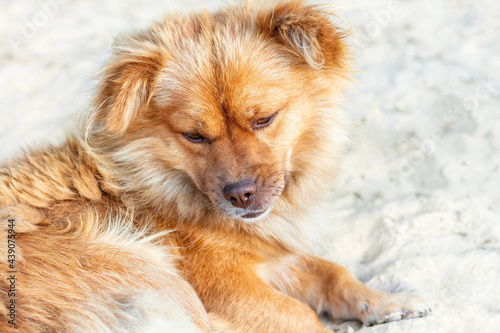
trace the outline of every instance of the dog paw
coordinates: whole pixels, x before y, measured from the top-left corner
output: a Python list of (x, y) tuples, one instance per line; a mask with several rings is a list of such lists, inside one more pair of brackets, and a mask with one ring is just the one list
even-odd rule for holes
[(383, 293), (377, 296), (359, 303), (359, 307), (360, 319), (364, 325), (370, 326), (395, 321), (411, 318), (422, 317), (427, 316), (432, 311), (425, 301), (418, 297), (410, 294), (405, 293), (391, 294)]

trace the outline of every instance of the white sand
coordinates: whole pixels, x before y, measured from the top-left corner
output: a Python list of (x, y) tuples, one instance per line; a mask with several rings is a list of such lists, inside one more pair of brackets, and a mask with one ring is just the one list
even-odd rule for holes
[[(496, 0), (375, 1), (356, 0), (346, 3), (352, 12), (340, 11), (358, 33), (358, 41), (354, 43), (357, 82), (347, 96), (346, 108), (353, 121), (353, 146), (347, 154), (344, 174), (340, 178), (338, 192), (317, 219), (327, 226), (326, 246), (318, 247), (318, 252), (350, 268), (362, 280), (374, 287), (389, 291), (411, 291), (427, 299), (433, 308), (432, 316), (362, 329), (358, 332), (500, 332), (500, 2)], [(114, 35), (144, 25), (167, 9), (185, 10), (203, 7), (215, 8), (221, 2), (185, 0), (165, 1), (100, 0), (74, 1), (56, 6), (43, 7), (56, 0), (0, 1), (0, 160), (13, 155), (21, 146), (59, 140), (77, 113), (87, 109), (94, 83), (90, 77), (106, 58)], [(331, 327), (343, 331), (360, 328), (355, 322)]]

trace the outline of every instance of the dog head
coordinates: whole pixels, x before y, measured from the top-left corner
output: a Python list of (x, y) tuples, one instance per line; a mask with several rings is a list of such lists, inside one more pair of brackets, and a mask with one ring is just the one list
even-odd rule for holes
[(229, 217), (251, 221), (266, 216), (279, 198), (284, 198), (301, 176), (298, 172), (304, 172), (319, 159), (313, 155), (320, 145), (331, 144), (322, 140), (332, 128), (325, 125), (336, 117), (323, 110), (329, 104), (345, 72), (346, 48), (342, 40), (343, 32), (330, 21), (329, 14), (321, 8), (293, 1), (279, 4), (272, 8), (232, 7), (213, 14), (203, 13), (181, 18), (168, 17), (139, 33), (122, 38), (109, 65), (104, 69), (102, 82), (95, 103), (96, 107), (90, 123), (89, 137), (119, 166), (122, 187), (140, 194), (145, 201), (155, 202), (160, 206), (169, 201), (186, 206), (181, 211), (209, 211)]

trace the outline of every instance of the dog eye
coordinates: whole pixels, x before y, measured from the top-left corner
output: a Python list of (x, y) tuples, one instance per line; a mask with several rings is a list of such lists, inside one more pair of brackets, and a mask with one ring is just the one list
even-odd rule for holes
[(268, 126), (271, 124), (275, 117), (278, 112), (276, 112), (270, 116), (256, 120), (253, 125), (253, 128), (256, 129), (260, 129)]
[(205, 138), (201, 135), (198, 133), (183, 133), (183, 136), (190, 141), (197, 143), (200, 143), (205, 141)]

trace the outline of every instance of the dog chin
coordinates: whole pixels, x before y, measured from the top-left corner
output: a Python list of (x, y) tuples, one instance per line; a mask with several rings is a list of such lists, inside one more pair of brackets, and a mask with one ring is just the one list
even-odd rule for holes
[(254, 223), (263, 219), (267, 217), (273, 208), (270, 206), (265, 209), (260, 211), (251, 212), (236, 217), (246, 223)]

